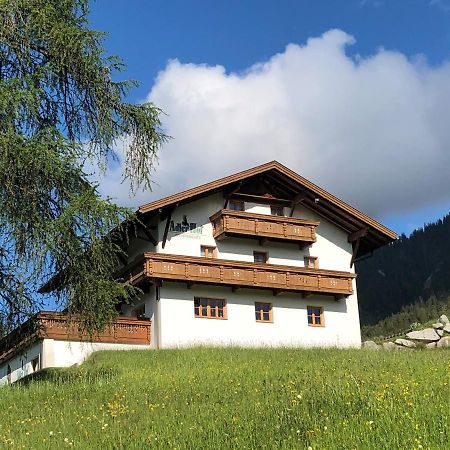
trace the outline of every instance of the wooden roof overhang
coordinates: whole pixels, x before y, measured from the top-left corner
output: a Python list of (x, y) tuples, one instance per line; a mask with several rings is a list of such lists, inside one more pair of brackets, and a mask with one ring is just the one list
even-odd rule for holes
[(162, 218), (167, 218), (175, 208), (182, 205), (219, 192), (223, 192), (225, 199), (225, 208), (229, 199), (240, 199), (248, 202), (277, 204), (290, 207), (292, 213), (295, 206), (300, 203), (341, 228), (348, 234), (348, 238), (354, 247), (354, 259), (370, 253), (376, 249), (391, 242), (397, 238), (397, 234), (377, 221), (353, 207), (276, 161), (268, 163), (234, 174), (140, 206), (138, 210), (138, 214), (145, 215), (159, 213)]

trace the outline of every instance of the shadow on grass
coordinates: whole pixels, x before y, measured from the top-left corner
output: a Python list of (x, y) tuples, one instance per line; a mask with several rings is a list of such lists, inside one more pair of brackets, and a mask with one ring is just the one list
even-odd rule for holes
[(121, 368), (117, 367), (101, 366), (85, 368), (82, 365), (81, 367), (59, 368), (48, 368), (40, 370), (38, 372), (28, 375), (14, 383), (15, 386), (26, 387), (38, 383), (49, 383), (59, 385), (79, 383), (90, 384), (94, 384), (101, 381), (102, 382), (114, 379), (119, 376), (122, 372)]

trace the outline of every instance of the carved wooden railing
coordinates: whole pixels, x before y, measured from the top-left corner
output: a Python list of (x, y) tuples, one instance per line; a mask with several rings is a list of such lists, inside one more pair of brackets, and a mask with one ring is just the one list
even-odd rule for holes
[(133, 280), (137, 281), (146, 278), (154, 280), (170, 280), (187, 282), (188, 284), (203, 283), (251, 288), (268, 288), (277, 291), (294, 291), (306, 293), (320, 293), (332, 295), (338, 297), (351, 295), (353, 291), (352, 281), (355, 275), (351, 273), (299, 267), (246, 262), (154, 253), (145, 253), (143, 259), (136, 266), (141, 267), (139, 271), (133, 270)]
[(304, 246), (316, 242), (315, 228), (319, 225), (319, 222), (311, 221), (290, 217), (258, 214), (247, 212), (223, 209), (210, 217), (213, 227), (213, 234), (215, 239), (220, 240), (228, 236), (245, 237), (292, 242), (298, 243)]
[(81, 332), (76, 320), (69, 320), (65, 314), (56, 312), (41, 312), (29, 320), (0, 340), (0, 363), (5, 361), (35, 340), (47, 338), (59, 340), (87, 341), (92, 342), (114, 343), (125, 344), (150, 344), (151, 328), (151, 321), (141, 320), (131, 317), (119, 317), (109, 326), (99, 333), (95, 333), (91, 336), (86, 333)]

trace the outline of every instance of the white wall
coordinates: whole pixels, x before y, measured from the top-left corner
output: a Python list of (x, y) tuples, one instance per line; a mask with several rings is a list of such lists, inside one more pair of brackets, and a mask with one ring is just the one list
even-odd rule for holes
[[(182, 221), (185, 215), (189, 223), (197, 223), (197, 229), (183, 233), (169, 232), (164, 250), (162, 246), (162, 242), (165, 220), (159, 223), (159, 243), (157, 247), (158, 252), (163, 253), (194, 256), (201, 256), (200, 249), (202, 245), (217, 247), (217, 257), (223, 259), (253, 262), (253, 251), (263, 251), (269, 254), (269, 263), (304, 267), (304, 256), (317, 256), (319, 260), (319, 268), (351, 272), (350, 265), (352, 250), (351, 244), (347, 242), (348, 235), (340, 228), (303, 206), (297, 207), (293, 217), (317, 221), (321, 223), (316, 229), (317, 242), (300, 251), (298, 244), (267, 241), (262, 247), (257, 239), (235, 238), (229, 237), (217, 242), (213, 239), (212, 225), (208, 218), (223, 207), (224, 201), (222, 194), (216, 194), (211, 196), (201, 199), (175, 209), (172, 218), (175, 224)], [(245, 203), (246, 211), (262, 214), (270, 214), (270, 206)], [(289, 208), (285, 208), (286, 214), (289, 212)]]
[(11, 382), (14, 382), (25, 376), (33, 373), (32, 361), (36, 358), (39, 358), (39, 362), (38, 369), (41, 364), (42, 341), (38, 342), (33, 344), (21, 353), (0, 365), (0, 386), (8, 383), (8, 379), (7, 375), (8, 369), (8, 365), (11, 369)]
[(68, 367), (76, 364), (80, 364), (95, 351), (104, 350), (122, 350), (145, 349), (149, 349), (150, 345), (138, 344), (128, 344), (106, 343), (79, 342), (77, 341), (66, 341), (48, 340), (52, 341), (53, 361), (53, 367)]
[[(160, 346), (164, 348), (197, 345), (283, 346), (298, 346), (302, 347), (321, 346), (359, 347), (361, 342), (356, 294), (337, 302), (329, 296), (313, 296), (304, 300), (300, 294), (284, 294), (274, 297), (270, 290), (243, 290), (233, 293), (230, 288), (213, 286), (195, 286), (191, 289), (180, 283), (164, 282), (161, 291), (160, 315), (161, 327)], [(227, 320), (199, 318), (194, 315), (194, 296), (227, 299)], [(255, 321), (254, 301), (273, 303), (273, 323), (260, 323)], [(325, 327), (308, 327), (306, 306), (323, 306)]]

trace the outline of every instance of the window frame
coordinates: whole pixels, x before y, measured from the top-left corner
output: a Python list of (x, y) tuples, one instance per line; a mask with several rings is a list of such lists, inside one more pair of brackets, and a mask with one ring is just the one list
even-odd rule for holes
[[(307, 305), (307, 320), (308, 326), (315, 327), (323, 327), (325, 326), (324, 319), (324, 311), (322, 306), (315, 306)], [(319, 309), (320, 311), (319, 315), (315, 314), (315, 312), (310, 310), (316, 310), (314, 309)], [(316, 323), (315, 318), (319, 316), (320, 323)], [(310, 317), (311, 317), (312, 323), (308, 322)]]
[[(194, 297), (194, 318), (212, 319), (221, 320), (227, 320), (227, 303), (226, 299), (221, 298), (221, 299), (217, 298), (203, 297)], [(215, 306), (217, 315), (212, 317), (211, 312), (211, 308), (210, 301), (216, 301), (223, 302), (222, 310), (223, 314), (221, 318), (219, 315), (219, 305)], [(206, 300), (209, 302), (206, 306), (207, 310), (207, 314), (205, 315), (199, 314), (203, 312), (201, 304), (201, 300)], [(196, 312), (196, 308), (198, 308), (198, 315)], [(197, 304), (198, 301), (198, 306)]]
[[(255, 318), (256, 322), (261, 323), (273, 323), (273, 307), (272, 303), (268, 302), (257, 302), (255, 301)], [(264, 319), (263, 315), (265, 311), (264, 311), (261, 306), (260, 309), (256, 309), (258, 305), (269, 305), (269, 311), (268, 309), (269, 319), (267, 320)], [(259, 315), (259, 320), (256, 316), (257, 312)]]
[[(304, 262), (305, 268), (318, 269), (319, 267), (319, 258), (316, 256), (304, 256)], [(312, 261), (313, 263), (313, 267), (310, 267), (309, 262)]]
[[(255, 263), (260, 264), (264, 264), (268, 263), (269, 256), (268, 252), (257, 251), (253, 251), (254, 264)], [(255, 258), (256, 255), (264, 255), (264, 260), (263, 262), (259, 261), (256, 261)]]
[[(231, 198), (228, 202), (227, 209), (235, 211), (245, 211), (245, 202), (242, 200), (231, 200)], [(237, 205), (241, 205), (237, 208), (235, 208), (231, 206), (232, 204)]]
[[(215, 246), (201, 245), (200, 247), (200, 251), (201, 257), (207, 258), (209, 259), (213, 259), (217, 258), (217, 247)], [(211, 256), (209, 256), (205, 253), (210, 250), (212, 250)]]
[[(270, 205), (270, 209), (271, 215), (280, 217), (284, 217), (285, 215), (285, 210), (284, 206), (280, 205)], [(278, 214), (278, 212), (281, 212), (281, 214)]]

